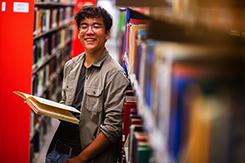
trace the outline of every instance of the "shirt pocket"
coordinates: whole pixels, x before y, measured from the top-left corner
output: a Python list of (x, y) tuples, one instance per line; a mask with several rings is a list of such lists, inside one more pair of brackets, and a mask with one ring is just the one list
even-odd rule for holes
[(63, 95), (65, 99), (63, 100), (65, 100), (65, 104), (67, 105), (71, 105), (72, 103), (72, 94), (74, 90), (75, 89), (71, 86), (72, 85), (66, 82), (64, 82), (63, 85)]
[(102, 94), (103, 90), (98, 88), (99, 89), (92, 88), (88, 88), (84, 91), (86, 91), (86, 98), (85, 96), (86, 100), (85, 103), (86, 109), (92, 112), (101, 112), (103, 107), (103, 99)]

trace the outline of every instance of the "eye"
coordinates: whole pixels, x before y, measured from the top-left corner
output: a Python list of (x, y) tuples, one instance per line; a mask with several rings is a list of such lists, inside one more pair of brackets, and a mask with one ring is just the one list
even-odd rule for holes
[(100, 24), (93, 24), (93, 28), (97, 29), (102, 28), (102, 25)]
[(80, 29), (87, 29), (88, 25), (86, 24), (81, 24), (80, 27)]

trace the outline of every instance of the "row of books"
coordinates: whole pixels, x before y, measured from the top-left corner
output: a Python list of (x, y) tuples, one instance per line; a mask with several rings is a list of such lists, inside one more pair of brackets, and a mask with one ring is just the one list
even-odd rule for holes
[(126, 26), (126, 39), (129, 39), (126, 41), (125, 48), (125, 57), (128, 58), (128, 67), (130, 67), (130, 69), (128, 69), (128, 71), (130, 74), (136, 71), (137, 68), (135, 63), (138, 58), (138, 56), (135, 56), (139, 53), (136, 53), (137, 48), (138, 44), (139, 46), (141, 41), (145, 36), (146, 26), (147, 25), (142, 22), (144, 21), (139, 21), (136, 19), (130, 19)]
[[(241, 152), (234, 142), (234, 137), (242, 137), (230, 128), (237, 128), (238, 124), (242, 122), (241, 118), (234, 118), (238, 121), (231, 120), (235, 117), (239, 117), (239, 113), (244, 106), (241, 99), (244, 98), (244, 63), (242, 50), (229, 50), (223, 47), (225, 50), (213, 50), (213, 46), (209, 48), (186, 46), (148, 41), (143, 47), (147, 50), (141, 55), (145, 55), (145, 59), (134, 63), (144, 65), (144, 69), (140, 69), (138, 81), (143, 103), (150, 111), (154, 118), (154, 127), (160, 132), (161, 140), (167, 142), (167, 152), (170, 158), (177, 162), (185, 158), (187, 162), (206, 162), (211, 159), (215, 162), (234, 160), (241, 161), (237, 154)], [(218, 144), (222, 144), (220, 151), (227, 154), (222, 155), (216, 151)], [(229, 152), (233, 148), (237, 148), (238, 152)]]
[(120, 19), (121, 25), (123, 21), (124, 23), (124, 35), (122, 35), (123, 39), (123, 45), (120, 47), (122, 48), (121, 51), (122, 51), (121, 58), (123, 58), (122, 63), (124, 67), (124, 64), (127, 68), (124, 70), (130, 74), (132, 74), (134, 71), (134, 62), (137, 58), (137, 56), (135, 56), (136, 46), (139, 44), (141, 44), (137, 41), (144, 39), (145, 35), (146, 27), (147, 17), (144, 16), (130, 9), (125, 9), (127, 10), (122, 10), (120, 15)]
[(37, 36), (52, 29), (57, 28), (63, 25), (65, 25), (71, 22), (71, 18), (73, 17), (73, 8), (71, 7), (67, 7), (49, 8), (43, 8), (35, 7), (34, 18), (34, 36)]
[[(244, 52), (242, 46), (205, 45), (201, 44), (181, 43), (153, 40), (149, 38), (145, 39), (145, 33), (136, 30), (132, 30), (132, 25), (129, 19), (126, 25), (124, 47), (124, 60), (128, 72), (136, 92), (139, 103), (139, 113), (143, 113), (144, 125), (148, 131), (149, 139), (153, 148), (153, 152), (157, 155), (157, 162), (167, 159), (172, 162), (242, 162), (245, 158), (239, 154), (244, 150), (243, 140), (242, 138), (244, 134), (240, 129), (244, 124), (240, 114), (243, 113), (245, 92), (244, 78), (245, 70)], [(135, 44), (129, 41), (135, 40)], [(138, 33), (143, 35), (138, 37)], [(156, 133), (150, 131), (157, 131)]]
[(72, 29), (69, 25), (67, 28), (64, 28), (50, 35), (45, 36), (39, 39), (34, 41), (33, 48), (33, 67), (34, 69), (39, 67), (46, 63), (49, 60), (55, 56), (59, 50), (64, 48), (68, 46), (67, 43), (68, 45), (71, 41), (73, 36)]
[(57, 73), (55, 69), (57, 68), (57, 64), (53, 59), (49, 64), (45, 65), (45, 67), (39, 71), (37, 73), (33, 74), (32, 82), (32, 86), (33, 94), (38, 96), (42, 96), (45, 91), (48, 87), (49, 86), (51, 85), (53, 80), (55, 80)]
[(32, 82), (32, 89), (33, 95), (41, 96), (46, 89), (51, 85), (54, 80), (57, 80), (57, 76), (62, 72), (63, 67), (66, 60), (70, 57), (61, 52), (66, 52), (71, 49), (71, 42), (70, 44), (66, 44), (68, 45), (62, 49), (64, 51), (60, 51), (51, 59), (39, 70), (37, 72), (33, 73)]
[[(168, 116), (168, 139), (169, 153), (174, 160), (180, 160), (184, 157), (189, 162), (206, 162), (209, 160), (216, 162), (230, 162), (229, 160), (237, 159), (233, 152), (228, 152), (231, 148), (236, 148), (233, 143), (235, 139), (229, 135), (237, 134), (230, 127), (236, 128), (237, 124), (232, 121), (232, 116), (236, 117), (235, 111), (233, 105), (240, 104), (235, 108), (240, 111), (244, 105), (240, 102), (244, 95), (244, 68), (244, 64), (243, 55), (240, 50), (229, 50), (224, 47), (216, 47), (218, 50), (213, 47), (204, 48), (202, 47), (174, 45), (174, 46), (163, 44), (159, 44), (155, 46), (155, 60), (159, 60), (153, 62), (153, 71), (157, 71), (161, 66), (162, 68), (152, 80), (156, 79), (159, 83), (152, 82), (150, 91), (153, 97), (153, 101), (150, 108), (162, 117), (167, 114)], [(161, 97), (157, 100), (155, 99), (164, 93), (169, 91), (169, 101), (160, 101)], [(168, 57), (167, 51), (169, 46), (176, 51)], [(221, 147), (220, 152), (227, 154), (221, 155), (216, 152), (217, 145)], [(170, 75), (163, 76), (157, 79), (163, 72)], [(159, 125), (165, 122), (160, 120), (157, 121)], [(169, 108), (162, 113), (163, 108)], [(164, 87), (165, 83), (170, 89)]]
[(122, 162), (139, 163), (149, 163), (152, 158), (152, 149), (149, 143), (148, 136), (146, 132), (145, 130), (144, 132), (143, 120), (141, 116), (137, 113), (137, 100), (133, 90), (128, 90), (126, 94), (126, 99), (123, 108), (124, 115), (123, 113), (123, 131), (122, 142), (123, 146), (122, 153)]
[[(168, 154), (173, 160), (178, 162), (184, 158), (189, 162), (207, 162), (207, 160), (214, 160), (214, 162), (237, 160), (236, 155), (239, 153), (229, 152), (231, 148), (240, 148), (234, 144), (234, 134), (238, 137), (242, 136), (231, 129), (238, 126), (237, 122), (231, 121), (235, 117), (239, 117), (239, 114), (236, 114), (237, 110), (241, 111), (244, 106), (241, 99), (244, 98), (244, 65), (243, 54), (239, 51), (234, 50), (227, 52), (221, 51), (217, 51), (209, 53), (206, 48), (196, 49), (189, 46), (180, 48), (179, 45), (172, 46), (165, 43), (154, 43), (150, 42), (147, 46), (145, 62), (139, 64), (145, 65), (144, 71), (140, 73), (140, 88), (143, 95), (143, 99), (146, 108), (150, 110), (154, 118), (155, 127), (162, 133), (162, 140), (166, 140), (167, 133)], [(221, 151), (227, 155), (221, 155), (215, 151), (219, 144), (224, 144), (220, 150)], [(168, 50), (172, 51), (170, 56)], [(187, 47), (188, 52), (185, 51)], [(178, 56), (180, 54), (183, 56)]]

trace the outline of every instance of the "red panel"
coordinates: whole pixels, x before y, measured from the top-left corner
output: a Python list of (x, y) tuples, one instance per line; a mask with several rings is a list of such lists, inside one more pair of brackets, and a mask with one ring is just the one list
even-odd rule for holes
[[(19, 13), (13, 12), (13, 0), (6, 0), (6, 11), (4, 12), (0, 11), (0, 23), (1, 21), (0, 30), (0, 72), (1, 76), (0, 83), (0, 162), (9, 163), (25, 163), (29, 162), (30, 122), (30, 110), (19, 97), (15, 96), (12, 92), (15, 90), (31, 93), (32, 60), (33, 29), (33, 20), (34, 4), (32, 0), (18, 1), (16, 2), (25, 2), (29, 3), (29, 13)], [(0, 8), (1, 10), (2, 1), (0, 1)]]

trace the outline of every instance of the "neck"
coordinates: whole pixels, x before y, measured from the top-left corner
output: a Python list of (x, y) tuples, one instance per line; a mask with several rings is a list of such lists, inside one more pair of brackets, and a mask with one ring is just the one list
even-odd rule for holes
[(95, 52), (93, 52), (85, 51), (85, 60), (84, 65), (87, 69), (88, 68), (94, 63), (101, 58), (103, 53), (104, 53), (105, 49), (105, 48), (106, 47), (102, 48), (99, 50)]

